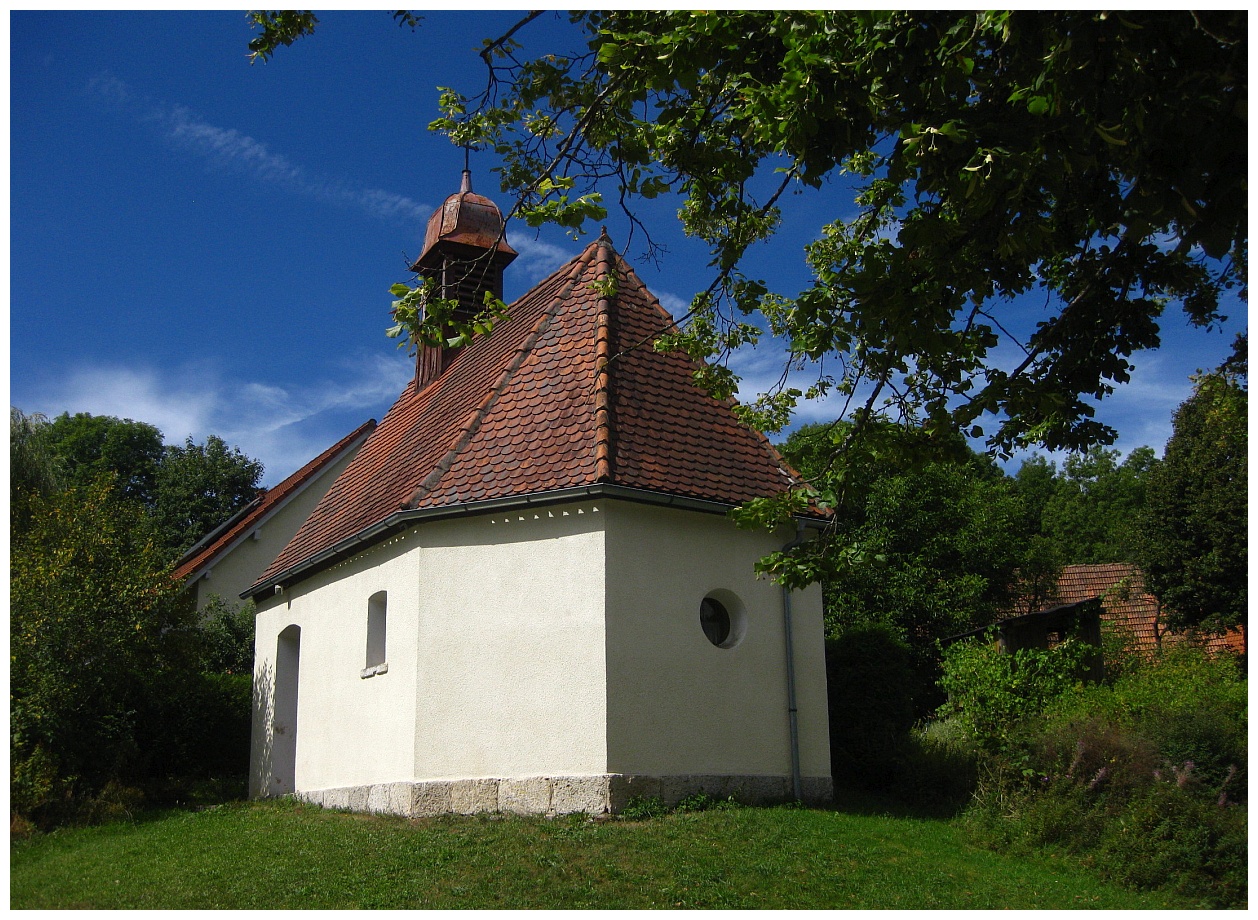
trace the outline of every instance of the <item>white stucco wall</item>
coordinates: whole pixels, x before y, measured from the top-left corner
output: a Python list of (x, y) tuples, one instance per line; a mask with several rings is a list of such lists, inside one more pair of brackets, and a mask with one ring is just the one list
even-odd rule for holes
[[(662, 776), (790, 774), (781, 588), (755, 576), (752, 565), (792, 536), (739, 531), (722, 516), (613, 501), (590, 501), (539, 509), (427, 522), (258, 604), (255, 745), (252, 793), (275, 789), (267, 774), (277, 636), (292, 624), (301, 627), (296, 792), (390, 783), (620, 773)], [(802, 774), (806, 777), (829, 776), (820, 590), (812, 589), (793, 595)], [(732, 591), (746, 611), (747, 634), (735, 648), (716, 648), (705, 638), (698, 619), (701, 600), (712, 590)], [(388, 591), (388, 673), (363, 679), (369, 597)]]
[[(414, 773), (415, 676), (416, 616), (419, 600), (414, 557), (419, 547), (408, 534), (374, 547), (258, 604), (255, 649), (255, 709), (251, 792), (275, 789), (267, 767), (267, 751), (278, 740), (270, 736), (269, 714), (274, 708), (269, 698), (275, 679), (277, 638), (290, 624), (301, 629), (295, 789), (302, 790), (408, 780)], [(387, 591), (387, 673), (364, 679), (369, 597), (381, 590)]]
[(433, 523), (423, 528), (424, 554), (419, 573), (422, 603), (419, 616), (418, 699), (415, 751), (416, 771), (420, 778), (460, 778), (603, 773), (605, 764), (603, 513), (599, 503), (583, 503)]
[(198, 609), (203, 608), (214, 595), (233, 606), (242, 603), (240, 594), (254, 584), (310, 515), (318, 501), (356, 453), (356, 448), (347, 451), (335, 462), (323, 470), (273, 513), (220, 555), (192, 585)]
[[(296, 791), (414, 780), (603, 773), (605, 764), (603, 517), (596, 503), (548, 509), (431, 522), (323, 572), (258, 605), (255, 682), (254, 794), (266, 786), (269, 712), (278, 634), (293, 623), (302, 629)], [(368, 598), (380, 589), (388, 592), (388, 673), (363, 680)]]
[[(625, 503), (612, 503), (607, 507), (608, 763), (609, 772), (639, 774), (790, 775), (789, 732), (781, 587), (754, 575), (754, 562), (785, 544), (794, 534), (742, 531), (722, 516)], [(830, 776), (821, 594), (816, 587), (792, 595), (802, 775), (819, 777)], [(733, 648), (718, 648), (707, 639), (700, 626), (700, 602), (712, 591), (731, 591), (741, 602), (746, 618), (746, 636)]]

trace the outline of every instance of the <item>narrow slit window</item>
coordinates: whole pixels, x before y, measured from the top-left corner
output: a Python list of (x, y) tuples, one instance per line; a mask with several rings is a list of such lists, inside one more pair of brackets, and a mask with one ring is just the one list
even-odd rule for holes
[(380, 591), (370, 597), (368, 607), (366, 651), (364, 677), (385, 672), (387, 665), (386, 651), (387, 611), (387, 592)]

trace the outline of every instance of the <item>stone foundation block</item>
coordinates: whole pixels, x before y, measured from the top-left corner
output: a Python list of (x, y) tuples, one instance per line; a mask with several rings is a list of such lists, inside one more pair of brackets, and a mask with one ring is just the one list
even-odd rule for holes
[(412, 817), (430, 817), (452, 813), (452, 783), (444, 780), (412, 784), (410, 794), (410, 807), (407, 813)]
[(824, 805), (832, 803), (834, 799), (834, 789), (832, 777), (812, 777), (806, 776), (802, 778), (803, 795), (804, 803), (812, 805)]
[(388, 813), (389, 809), (389, 784), (376, 784), (368, 787), (367, 804), (367, 811), (374, 814), (379, 813)]
[(484, 813), (491, 813), (497, 811), (499, 806), (499, 779), (476, 779), (457, 781), (451, 784), (451, 809), (453, 813), (466, 815)]
[(677, 775), (660, 777), (660, 797), (664, 805), (672, 807), (699, 790), (699, 775)]
[(585, 813), (590, 814), (600, 814), (609, 811), (610, 795), (610, 782), (606, 774), (597, 776), (574, 776), (554, 778), (552, 782), (551, 804), (550, 811), (556, 814)]
[(388, 785), (388, 813), (406, 816), (411, 816), (413, 807), (413, 784), (408, 782), (397, 782)]
[(348, 794), (347, 798), (348, 804), (348, 810), (358, 813), (368, 812), (368, 799), (370, 787), (364, 786), (357, 786), (348, 788)]
[(523, 814), (545, 814), (550, 812), (551, 804), (552, 783), (550, 779), (543, 777), (533, 777), (524, 779), (504, 779), (499, 782), (498, 810), (506, 813)]
[[(453, 781), (398, 782), (300, 792), (294, 797), (320, 807), (363, 813), (384, 813), (415, 817), (427, 817), (450, 814), (476, 814), (498, 811), (516, 814), (620, 813), (635, 799), (658, 799), (671, 808), (689, 796), (704, 794), (716, 800), (733, 799), (748, 806), (774, 804), (793, 800), (791, 777), (767, 775), (734, 776), (706, 774), (664, 776), (625, 774), (605, 774), (589, 776), (534, 777), (506, 779), (484, 778)], [(832, 777), (802, 777), (802, 797), (806, 804), (821, 805), (833, 801)]]
[(635, 798), (643, 800), (663, 797), (660, 777), (647, 775), (625, 774), (612, 774), (609, 780), (609, 808), (614, 813), (622, 812)]
[(319, 803), (322, 807), (339, 810), (349, 810), (350, 806), (350, 790), (347, 788), (337, 788), (335, 789), (324, 790), (319, 793), (320, 799)]
[(741, 777), (745, 785), (745, 801), (749, 804), (763, 805), (774, 804), (790, 801), (793, 796), (792, 781), (790, 777), (770, 775), (753, 776)]

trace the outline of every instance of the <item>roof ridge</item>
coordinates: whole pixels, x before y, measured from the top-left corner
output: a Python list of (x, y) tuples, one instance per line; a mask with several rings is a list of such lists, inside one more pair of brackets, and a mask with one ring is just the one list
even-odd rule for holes
[(596, 245), (592, 244), (582, 253), (573, 259), (566, 282), (558, 291), (551, 304), (518, 348), (481, 403), (469, 413), (464, 423), (455, 434), (449, 447), (428, 475), (400, 506), (402, 510), (414, 509), (436, 487), (477, 433), (489, 412), (514, 375), (564, 303), (588, 265), (587, 257)]
[[(747, 428), (755, 434), (774, 458), (780, 471), (791, 489), (803, 485), (810, 485), (806, 479), (786, 461), (765, 434), (757, 427), (742, 423)], [(665, 321), (669, 331), (680, 331), (677, 321), (664, 307), (632, 267), (621, 257), (617, 260), (629, 279), (639, 287), (648, 295), (649, 303)], [(658, 334), (649, 339), (645, 339), (611, 357), (612, 361), (631, 350), (643, 347), (659, 338)], [(727, 398), (719, 400), (733, 410), (738, 403), (736, 399)]]
[(606, 286), (601, 290), (597, 306), (595, 341), (596, 372), (594, 394), (595, 422), (595, 460), (596, 464), (595, 481), (610, 482), (613, 477), (612, 463), (614, 451), (610, 406), (611, 398), (611, 358), (610, 353), (612, 310), (612, 297), (618, 298), (619, 273), (613, 259), (608, 254), (609, 248), (615, 253), (605, 229), (597, 242), (599, 250), (596, 272), (599, 280), (605, 280), (613, 273), (617, 285), (609, 290)]

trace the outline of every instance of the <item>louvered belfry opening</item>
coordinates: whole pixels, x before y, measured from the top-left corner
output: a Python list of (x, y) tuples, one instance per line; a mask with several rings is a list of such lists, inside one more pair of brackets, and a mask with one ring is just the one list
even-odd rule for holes
[[(471, 320), (483, 307), (486, 291), (499, 299), (503, 298), (503, 271), (518, 255), (507, 242), (504, 223), (500, 210), (491, 200), (472, 191), (470, 170), (464, 169), (460, 191), (448, 197), (429, 219), (422, 253), (410, 269), (422, 278), (434, 280), (439, 297), (457, 300), (460, 306), (455, 315), (463, 321)], [(452, 349), (421, 345), (417, 356), (415, 385), (420, 389), (441, 374), (448, 362)]]

